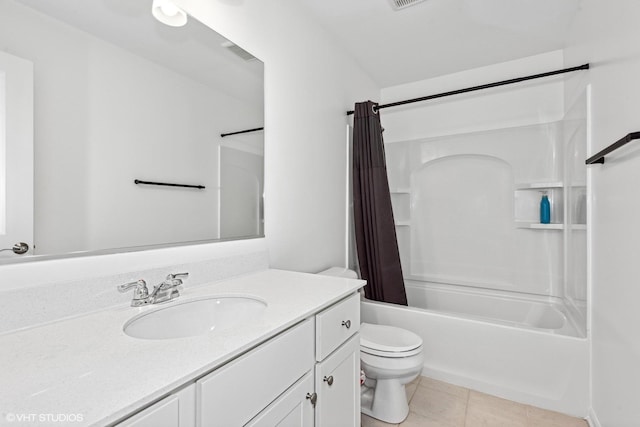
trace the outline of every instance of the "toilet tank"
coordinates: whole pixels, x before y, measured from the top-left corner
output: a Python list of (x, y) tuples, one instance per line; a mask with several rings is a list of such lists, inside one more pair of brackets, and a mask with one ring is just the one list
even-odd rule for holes
[(358, 279), (358, 274), (353, 270), (341, 267), (331, 267), (331, 268), (321, 271), (317, 274), (321, 275), (341, 277), (345, 278), (349, 278)]

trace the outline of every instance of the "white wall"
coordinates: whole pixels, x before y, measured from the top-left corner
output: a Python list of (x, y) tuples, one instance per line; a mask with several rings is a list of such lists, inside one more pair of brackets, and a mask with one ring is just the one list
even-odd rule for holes
[[(330, 265), (339, 265), (344, 259), (345, 214), (345, 140), (346, 110), (353, 109), (353, 102), (377, 97), (378, 87), (306, 13), (294, 0), (267, 2), (254, 0), (203, 2), (195, 0), (182, 0), (181, 5), (203, 21), (265, 62), (265, 219), (266, 240), (273, 267), (304, 271), (317, 271)], [(173, 249), (170, 256), (164, 256), (162, 251), (47, 262), (0, 267), (0, 287), (11, 282), (28, 283), (41, 280), (50, 281), (92, 276), (98, 263), (101, 270), (131, 271), (143, 264), (160, 265), (171, 262), (172, 256), (205, 259), (216, 244)], [(228, 250), (234, 247), (234, 243), (223, 246)]]
[[(607, 157), (604, 165), (590, 165), (592, 184), (592, 283), (591, 296), (592, 370), (592, 416), (595, 425), (606, 427), (635, 427), (639, 422), (638, 398), (640, 394), (640, 336), (638, 329), (640, 314), (638, 307), (640, 296), (638, 255), (640, 251), (640, 223), (637, 216), (640, 211), (640, 174), (638, 150), (640, 142), (636, 141)], [(631, 132), (640, 130), (640, 118), (637, 101), (640, 97), (640, 29), (637, 24), (637, 18), (640, 14), (640, 2), (633, 0), (615, 0), (609, 1), (585, 0), (571, 32), (571, 40), (565, 52), (566, 65), (588, 62), (593, 66), (588, 73), (591, 86), (592, 122), (590, 156)], [(567, 96), (574, 94), (569, 90)]]

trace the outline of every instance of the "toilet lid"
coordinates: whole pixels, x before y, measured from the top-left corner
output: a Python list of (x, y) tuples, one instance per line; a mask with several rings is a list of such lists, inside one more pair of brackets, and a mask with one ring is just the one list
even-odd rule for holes
[(395, 327), (384, 325), (378, 325), (366, 323), (362, 323), (360, 329), (360, 344), (363, 351), (370, 349), (376, 352), (397, 353), (402, 353), (411, 352), (422, 345), (422, 339), (416, 334), (407, 330)]

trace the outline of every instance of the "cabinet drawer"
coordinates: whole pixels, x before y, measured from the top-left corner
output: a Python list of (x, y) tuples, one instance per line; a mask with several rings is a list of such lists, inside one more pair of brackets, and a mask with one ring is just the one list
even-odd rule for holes
[(337, 348), (345, 341), (354, 334), (359, 331), (360, 325), (360, 296), (358, 292), (320, 313), (316, 315), (316, 360), (321, 361)]
[(313, 350), (314, 320), (310, 319), (222, 367), (196, 382), (197, 396), (197, 425), (203, 427), (219, 426), (223, 427), (244, 425), (311, 369), (314, 363)]

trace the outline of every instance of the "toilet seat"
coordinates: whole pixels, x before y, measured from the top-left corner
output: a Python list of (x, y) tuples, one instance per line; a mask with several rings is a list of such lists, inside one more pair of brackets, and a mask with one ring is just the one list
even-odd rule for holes
[(360, 344), (362, 352), (376, 356), (392, 358), (407, 357), (419, 354), (422, 350), (422, 339), (414, 333), (400, 328), (384, 325), (378, 325), (366, 323), (362, 323), (360, 330)]
[(411, 351), (405, 352), (390, 352), (380, 351), (361, 346), (360, 351), (363, 353), (375, 356), (386, 358), (404, 358), (416, 355), (422, 352), (422, 346), (419, 347)]

